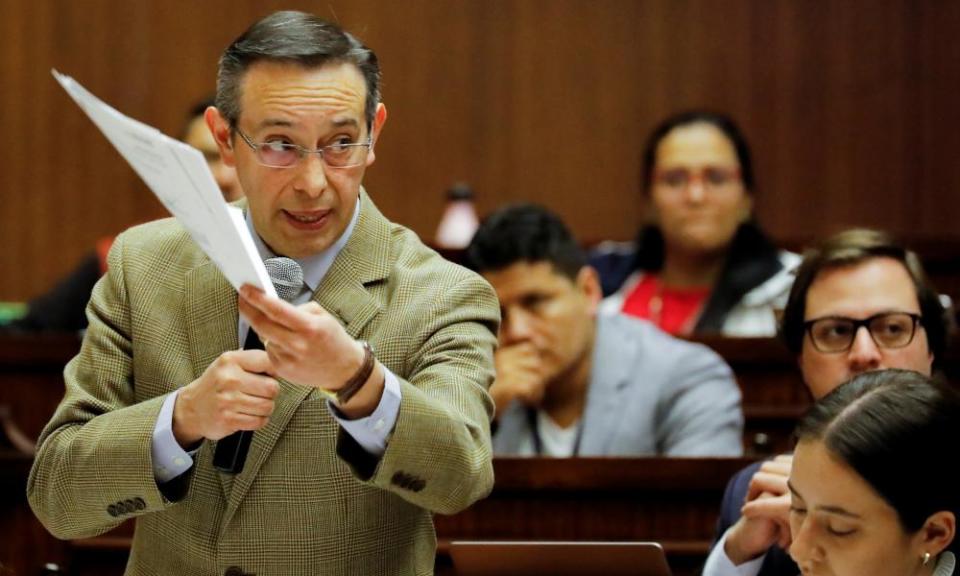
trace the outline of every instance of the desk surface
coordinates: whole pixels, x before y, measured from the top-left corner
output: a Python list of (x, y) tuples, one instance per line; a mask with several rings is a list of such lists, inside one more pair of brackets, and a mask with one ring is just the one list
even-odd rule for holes
[[(588, 459), (565, 460), (549, 459), (495, 459), (496, 486), (490, 497), (459, 515), (435, 517), (439, 541), (438, 572), (443, 574), (445, 546), (452, 538), (574, 540), (654, 540), (662, 542), (677, 574), (694, 573), (713, 535), (714, 522), (727, 479), (750, 460), (652, 459)], [(787, 439), (795, 421), (810, 400), (800, 381), (794, 358), (777, 339), (736, 339), (704, 337), (695, 339), (715, 349), (733, 367), (743, 392), (749, 433), (776, 434)], [(0, 333), (0, 405), (7, 405), (18, 427), (35, 439), (63, 395), (62, 367), (80, 350), (80, 340), (76, 334), (25, 335)], [(0, 546), (0, 562), (23, 557), (23, 550), (45, 561), (76, 557), (85, 550), (101, 562), (107, 553), (117, 555), (116, 564), (122, 566), (131, 526), (118, 535), (65, 545), (47, 536), (26, 507), (25, 489), (30, 457), (0, 451), (0, 520), (0, 533), (17, 534), (16, 538), (4, 540)], [(940, 364), (955, 383), (960, 375), (960, 344), (954, 344)], [(773, 442), (767, 446), (777, 450), (780, 445)]]

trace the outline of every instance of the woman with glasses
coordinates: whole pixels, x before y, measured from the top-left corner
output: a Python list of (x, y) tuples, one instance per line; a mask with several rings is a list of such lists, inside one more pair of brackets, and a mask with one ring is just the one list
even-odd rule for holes
[(798, 440), (789, 481), (791, 495), (790, 528), (792, 539), (789, 551), (804, 575), (861, 576), (948, 576), (956, 573), (956, 524), (960, 509), (960, 495), (954, 474), (949, 473), (950, 449), (960, 437), (960, 400), (955, 390), (932, 383), (930, 379), (914, 371), (888, 370), (862, 374), (817, 402), (799, 425), (796, 435)]
[(800, 259), (794, 254), (776, 249), (753, 219), (754, 178), (750, 153), (746, 141), (732, 120), (722, 115), (705, 112), (689, 112), (666, 119), (650, 136), (643, 156), (642, 189), (649, 203), (649, 223), (640, 230), (637, 241), (628, 245), (608, 243), (600, 246), (591, 257), (591, 264), (599, 271), (606, 299), (602, 309), (645, 318), (671, 334), (718, 333), (734, 336), (768, 336), (776, 333), (775, 309), (783, 307), (792, 281), (791, 272)]

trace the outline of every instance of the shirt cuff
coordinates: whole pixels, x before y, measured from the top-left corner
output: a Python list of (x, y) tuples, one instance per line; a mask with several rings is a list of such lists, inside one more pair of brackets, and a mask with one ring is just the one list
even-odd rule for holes
[(173, 410), (179, 390), (169, 394), (163, 404), (153, 432), (151, 450), (154, 476), (158, 484), (163, 484), (176, 478), (190, 469), (194, 465), (192, 456), (197, 450), (189, 453), (182, 448), (176, 440), (172, 431)]
[(328, 408), (330, 412), (344, 430), (368, 453), (375, 456), (382, 456), (386, 449), (387, 442), (395, 426), (399, 411), (401, 398), (401, 389), (397, 377), (389, 370), (384, 367), (385, 376), (384, 389), (379, 404), (371, 415), (353, 420), (344, 419), (332, 403), (328, 401)]
[(727, 555), (725, 551), (725, 544), (729, 529), (728, 529), (714, 546), (709, 555), (703, 570), (702, 576), (755, 576), (759, 573), (766, 555), (765, 554), (739, 565), (734, 565), (732, 561)]

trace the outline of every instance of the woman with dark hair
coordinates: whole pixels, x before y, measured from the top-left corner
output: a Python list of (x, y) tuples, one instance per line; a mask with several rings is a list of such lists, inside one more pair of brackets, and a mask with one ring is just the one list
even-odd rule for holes
[(960, 437), (960, 400), (955, 390), (931, 382), (929, 378), (912, 371), (888, 370), (864, 373), (818, 401), (802, 421), (797, 431), (798, 441), (789, 482), (792, 495), (790, 526), (792, 541), (789, 551), (805, 575), (826, 574), (834, 576), (948, 576), (956, 573), (956, 523), (960, 510), (960, 496), (955, 475), (942, 468), (952, 459), (943, 447), (953, 448)]
[(696, 111), (670, 117), (652, 132), (645, 148), (641, 178), (643, 193), (649, 201), (650, 224), (642, 228), (636, 242), (628, 245), (605, 243), (591, 255), (591, 264), (598, 270), (606, 299), (602, 309), (608, 312), (620, 312), (647, 319), (671, 334), (718, 333), (734, 336), (766, 336), (776, 334), (775, 309), (783, 307), (792, 281), (792, 271), (799, 261), (799, 256), (776, 248), (753, 220), (754, 177), (750, 152), (745, 139), (732, 120), (719, 114)]

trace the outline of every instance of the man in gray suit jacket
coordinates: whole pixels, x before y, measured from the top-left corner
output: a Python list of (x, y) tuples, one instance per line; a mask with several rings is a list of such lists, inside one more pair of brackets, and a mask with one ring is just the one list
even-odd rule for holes
[(467, 250), (467, 262), (493, 285), (501, 304), (502, 325), (496, 359), (497, 378), (490, 391), (497, 406), (497, 428), (494, 438), (494, 452), (501, 455), (602, 456), (668, 455), (673, 456), (736, 456), (742, 454), (742, 428), (741, 395), (729, 367), (709, 348), (673, 338), (645, 321), (621, 315), (597, 314), (601, 293), (596, 272), (586, 264), (582, 250), (558, 217), (538, 206), (520, 205), (499, 210), (483, 223)]

